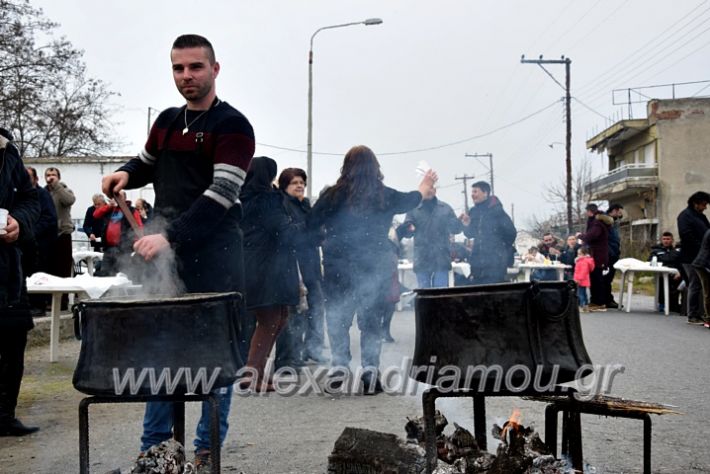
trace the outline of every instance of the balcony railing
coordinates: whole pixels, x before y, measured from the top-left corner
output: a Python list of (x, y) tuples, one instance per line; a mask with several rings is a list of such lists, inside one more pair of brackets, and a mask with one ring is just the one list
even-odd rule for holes
[(629, 179), (639, 179), (648, 178), (652, 180), (658, 177), (658, 169), (656, 164), (629, 164), (621, 166), (612, 170), (608, 173), (604, 174), (585, 186), (586, 192), (592, 192), (613, 184)]

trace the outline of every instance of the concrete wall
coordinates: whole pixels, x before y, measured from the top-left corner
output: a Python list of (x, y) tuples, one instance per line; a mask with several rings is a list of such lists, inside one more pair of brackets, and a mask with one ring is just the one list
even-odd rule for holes
[(648, 102), (648, 121), (656, 126), (658, 137), (657, 157), (659, 173), (659, 207), (660, 231), (669, 230), (677, 236), (676, 217), (687, 205), (687, 198), (696, 191), (710, 192), (710, 99), (690, 99), (655, 100)]

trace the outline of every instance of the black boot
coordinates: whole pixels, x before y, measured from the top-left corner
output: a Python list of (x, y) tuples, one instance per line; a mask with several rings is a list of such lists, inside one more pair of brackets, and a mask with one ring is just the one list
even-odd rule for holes
[(0, 423), (0, 437), (9, 436), (14, 436), (18, 437), (23, 436), (37, 432), (40, 429), (37, 427), (30, 427), (26, 426), (22, 423), (16, 418), (13, 418), (8, 421)]
[(367, 371), (362, 374), (361, 379), (363, 391), (363, 395), (375, 395), (384, 392), (384, 390), (378, 377), (374, 372)]

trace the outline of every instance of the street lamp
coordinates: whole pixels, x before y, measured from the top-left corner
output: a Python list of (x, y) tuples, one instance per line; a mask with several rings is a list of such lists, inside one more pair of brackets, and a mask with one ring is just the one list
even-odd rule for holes
[(313, 181), (312, 168), (312, 76), (313, 54), (313, 42), (316, 35), (323, 30), (358, 25), (378, 25), (382, 23), (382, 19), (376, 18), (372, 18), (362, 21), (321, 27), (314, 32), (310, 39), (308, 78), (308, 126), (307, 149), (307, 175), (311, 183), (307, 188), (307, 196), (310, 200), (312, 196)]

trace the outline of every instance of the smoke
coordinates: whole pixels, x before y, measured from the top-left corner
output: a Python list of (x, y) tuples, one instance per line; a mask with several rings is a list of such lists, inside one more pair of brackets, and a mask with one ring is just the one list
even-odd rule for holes
[[(183, 295), (186, 291), (185, 286), (179, 275), (178, 266), (178, 260), (172, 247), (168, 247), (151, 260), (147, 261), (141, 256), (133, 251), (120, 254), (118, 265), (119, 271), (125, 273), (131, 280), (135, 284), (141, 285), (141, 289), (136, 296), (141, 297), (153, 296), (172, 297)], [(146, 235), (165, 233), (167, 222), (162, 216), (155, 215), (145, 230)]]

